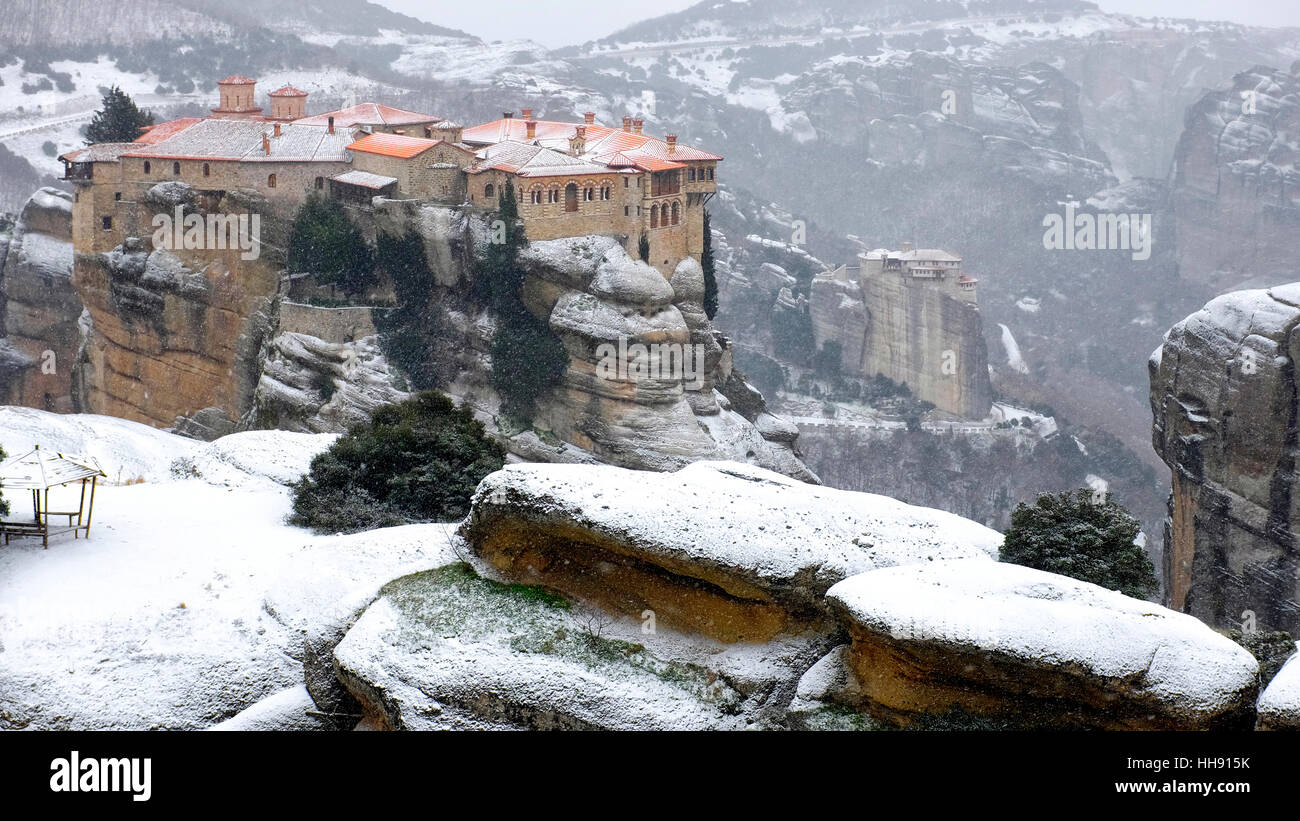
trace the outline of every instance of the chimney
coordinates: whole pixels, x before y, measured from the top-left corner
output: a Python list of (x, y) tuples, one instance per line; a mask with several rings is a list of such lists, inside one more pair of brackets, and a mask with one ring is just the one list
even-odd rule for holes
[(642, 132), (644, 121), (642, 118), (636, 118), (632, 120), (633, 129), (633, 133), (641, 134)]
[(264, 154), (269, 156), (271, 152), (270, 141), (267, 134), (264, 131), (262, 134), (262, 143)]
[(624, 116), (622, 119), (623, 127), (623, 132), (631, 132), (632, 117), (628, 116)]
[(905, 253), (913, 251), (913, 244), (910, 242), (903, 242), (901, 250)]
[(533, 108), (522, 108), (521, 112), (522, 119), (529, 120), (533, 119)]
[(503, 111), (503, 119), (513, 119), (513, 111)]
[(277, 122), (274, 125), (274, 136), (278, 137), (282, 136), (282, 132), (281, 123)]
[(335, 134), (335, 120), (334, 116), (329, 116), (327, 123), (327, 134)]
[(536, 136), (536, 121), (530, 119), (526, 121), (526, 140), (534, 140)]
[(674, 154), (676, 150), (677, 135), (673, 134), (666, 135), (667, 151), (670, 154)]
[(584, 112), (584, 122), (586, 125), (590, 125), (594, 124), (594, 119), (595, 115), (594, 112)]

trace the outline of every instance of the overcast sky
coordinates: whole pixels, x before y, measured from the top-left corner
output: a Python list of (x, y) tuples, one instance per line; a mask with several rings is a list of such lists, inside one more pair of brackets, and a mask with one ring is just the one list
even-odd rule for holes
[[(529, 38), (551, 48), (581, 43), (607, 35), (634, 22), (680, 10), (695, 4), (699, 0), (618, 0), (612, 2), (585, 0), (508, 0), (372, 0), (390, 8), (415, 17), (468, 32), (487, 40)], [(1102, 9), (1146, 16), (1171, 16), (1218, 20), (1226, 19), (1255, 25), (1300, 26), (1300, 3), (1295, 0), (1094, 0)]]

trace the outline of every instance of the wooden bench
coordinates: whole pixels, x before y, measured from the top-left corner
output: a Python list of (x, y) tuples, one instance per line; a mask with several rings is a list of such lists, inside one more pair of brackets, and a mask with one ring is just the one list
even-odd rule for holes
[(3, 534), (5, 546), (9, 544), (12, 538), (35, 537), (46, 538), (47, 534), (45, 526), (36, 522), (6, 522), (0, 521), (0, 534)]

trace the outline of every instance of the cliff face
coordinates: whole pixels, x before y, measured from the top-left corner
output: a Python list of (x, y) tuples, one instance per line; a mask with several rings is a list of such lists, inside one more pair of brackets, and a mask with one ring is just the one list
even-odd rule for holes
[(84, 307), (72, 284), (71, 195), (45, 187), (32, 196), (21, 212), (0, 262), (0, 403), (31, 406), (58, 412), (70, 412), (78, 408), (73, 393), (73, 376), (83, 333), (79, 322)]
[(1300, 283), (1263, 290), (1240, 291), (1220, 296), (1172, 328), (1149, 362), (1154, 449), (1172, 470), (1173, 485), (1165, 531), (1164, 573), (1167, 604), (1217, 626), (1240, 626), (1253, 611), (1259, 629), (1300, 630), (1300, 555), (1295, 536), (1300, 519), (1300, 494), (1296, 494), (1297, 394), (1295, 363), (1300, 352)]
[(933, 402), (940, 409), (966, 418), (981, 419), (987, 416), (993, 399), (988, 373), (988, 355), (978, 308), (929, 287), (908, 284), (901, 276), (882, 275), (857, 282), (842, 274), (815, 277), (809, 302), (816, 342), (819, 348), (828, 340), (840, 343), (844, 374), (871, 379), (879, 372), (897, 382), (905, 382), (919, 399)]
[(1289, 71), (1259, 67), (1237, 74), (1228, 87), (1206, 94), (1187, 110), (1184, 130), (1175, 154), (1171, 183), (1171, 196), (1176, 222), (1179, 276), (1221, 291), (1246, 285), (1262, 285), (1289, 267), (1300, 251), (1300, 169), (1300, 147), (1293, 139), (1300, 127), (1300, 66), (1297, 62)]
[[(280, 263), (268, 251), (255, 259), (242, 259), (240, 249), (196, 251), (153, 249), (148, 238), (128, 238), (123, 245), (103, 254), (77, 254), (74, 281), (95, 327), (85, 350), (84, 410), (164, 427), (198, 425), (192, 432), (208, 437), (234, 430), (240, 417), (250, 409), (261, 368), (262, 346), (275, 326)], [(193, 192), (179, 185), (165, 191), (158, 185), (149, 194), (147, 207), (168, 214), (174, 206), (199, 214)], [(267, 248), (283, 247), (283, 224), (263, 214), (260, 244)], [(265, 211), (266, 202), (229, 195), (212, 212)]]

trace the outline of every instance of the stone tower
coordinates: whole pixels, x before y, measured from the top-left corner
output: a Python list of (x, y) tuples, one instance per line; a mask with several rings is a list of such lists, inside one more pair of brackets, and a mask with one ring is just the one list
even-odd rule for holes
[(270, 119), (289, 121), (300, 119), (306, 117), (306, 101), (308, 93), (289, 85), (287, 85), (268, 94), (271, 109), (270, 114)]
[(218, 82), (219, 94), (219, 106), (211, 110), (214, 117), (229, 119), (250, 119), (260, 117), (262, 109), (255, 104), (255, 81), (249, 78), (237, 75), (233, 75)]

